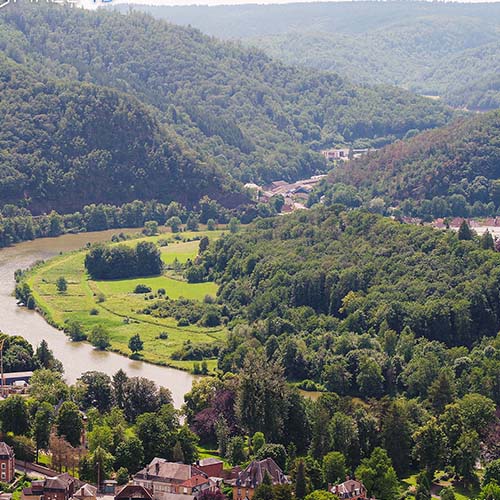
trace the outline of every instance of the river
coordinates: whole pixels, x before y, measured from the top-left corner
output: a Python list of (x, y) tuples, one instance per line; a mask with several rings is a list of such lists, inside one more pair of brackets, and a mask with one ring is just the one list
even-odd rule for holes
[(8, 248), (0, 249), (0, 330), (10, 335), (20, 335), (30, 342), (33, 346), (37, 346), (43, 338), (47, 341), (55, 356), (63, 362), (66, 381), (71, 385), (84, 372), (92, 370), (104, 372), (111, 376), (121, 368), (130, 376), (139, 376), (148, 378), (160, 386), (168, 387), (172, 393), (176, 408), (182, 406), (184, 394), (190, 390), (195, 377), (189, 373), (172, 368), (158, 366), (138, 361), (134, 361), (115, 353), (98, 351), (88, 344), (81, 342), (76, 343), (69, 341), (63, 333), (51, 326), (37, 313), (18, 306), (12, 294), (15, 286), (14, 271), (20, 268), (25, 269), (38, 260), (50, 258), (60, 253), (81, 248), (88, 242), (106, 241), (118, 232), (137, 232), (137, 229), (119, 230), (65, 235), (55, 238), (44, 238), (18, 244)]

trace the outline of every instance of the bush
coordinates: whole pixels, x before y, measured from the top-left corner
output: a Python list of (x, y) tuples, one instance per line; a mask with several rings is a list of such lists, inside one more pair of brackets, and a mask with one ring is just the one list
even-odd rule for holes
[(35, 309), (36, 305), (35, 301), (32, 295), (29, 295), (27, 299), (27, 301), (26, 305), (28, 309), (33, 310)]
[(97, 296), (97, 301), (98, 303), (102, 303), (105, 302), (106, 298), (106, 297), (103, 293), (99, 293)]
[(220, 325), (221, 321), (220, 313), (215, 309), (211, 309), (206, 311), (201, 320), (201, 324), (206, 327), (215, 327)]
[(101, 325), (95, 325), (89, 334), (88, 338), (91, 344), (95, 347), (101, 350), (105, 350), (110, 344), (110, 337), (109, 333), (106, 328)]
[(134, 290), (135, 295), (136, 294), (148, 293), (152, 291), (151, 287), (148, 286), (144, 284), (137, 284)]
[(190, 325), (189, 320), (185, 318), (178, 319), (177, 326), (181, 327), (185, 327)]
[(128, 470), (124, 467), (120, 467), (116, 473), (116, 480), (118, 485), (123, 485), (128, 483), (129, 479), (129, 474)]
[(95, 308), (92, 308), (89, 312), (90, 315), (93, 316), (97, 316), (99, 314), (99, 310)]
[(169, 338), (169, 336), (167, 332), (161, 332), (159, 335), (159, 339), (165, 340)]
[(56, 287), (58, 292), (63, 293), (67, 291), (68, 284), (67, 281), (64, 276), (60, 276), (57, 280), (56, 283)]
[(64, 331), (72, 341), (81, 341), (86, 339), (87, 337), (83, 329), (82, 324), (75, 320), (69, 320), (66, 324)]

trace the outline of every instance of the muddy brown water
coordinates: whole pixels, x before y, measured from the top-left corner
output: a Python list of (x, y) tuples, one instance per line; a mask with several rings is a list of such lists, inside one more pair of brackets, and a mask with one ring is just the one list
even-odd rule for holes
[(70, 235), (65, 235), (55, 238), (45, 238), (23, 243), (7, 248), (0, 249), (0, 331), (12, 335), (21, 335), (34, 346), (38, 345), (43, 338), (47, 341), (54, 354), (64, 365), (66, 381), (71, 384), (84, 372), (92, 370), (104, 372), (111, 376), (121, 368), (130, 376), (138, 376), (145, 377), (171, 390), (176, 408), (182, 406), (184, 394), (190, 390), (195, 377), (187, 372), (167, 367), (163, 367), (129, 359), (116, 353), (97, 351), (88, 344), (83, 342), (75, 343), (68, 340), (64, 333), (51, 326), (37, 313), (18, 306), (12, 294), (15, 286), (14, 270), (27, 268), (38, 260), (44, 260), (63, 252), (74, 250), (84, 247), (88, 242), (108, 241), (117, 232), (136, 233), (137, 229), (123, 229)]

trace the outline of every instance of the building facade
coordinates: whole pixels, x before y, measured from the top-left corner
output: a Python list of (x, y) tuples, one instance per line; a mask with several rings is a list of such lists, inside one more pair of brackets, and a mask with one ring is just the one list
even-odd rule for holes
[(232, 482), (233, 492), (233, 500), (250, 500), (254, 497), (255, 490), (263, 481), (266, 474), (269, 476), (273, 485), (280, 484), (289, 484), (290, 482), (288, 478), (272, 458), (267, 458), (263, 460), (255, 460), (250, 463), (245, 470), (241, 471), (236, 479)]
[(13, 448), (8, 445), (4, 442), (0, 442), (0, 479), (2, 482), (9, 483), (13, 481), (15, 477), (15, 456)]
[(152, 492), (153, 500), (186, 500), (186, 495), (196, 498), (201, 492), (214, 486), (206, 473), (194, 466), (171, 462), (160, 458), (155, 458), (150, 464), (136, 474), (133, 478), (133, 484), (141, 486)]

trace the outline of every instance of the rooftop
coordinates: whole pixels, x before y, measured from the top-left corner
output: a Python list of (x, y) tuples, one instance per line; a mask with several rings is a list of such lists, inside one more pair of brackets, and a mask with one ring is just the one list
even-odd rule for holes
[(281, 469), (272, 458), (268, 458), (259, 461), (255, 460), (250, 463), (245, 470), (241, 471), (235, 481), (236, 485), (240, 485), (254, 487), (262, 483), (266, 472), (270, 475), (273, 484), (286, 484), (290, 482)]
[(140, 485), (126, 484), (116, 495), (114, 500), (126, 499), (130, 498), (137, 499), (152, 500), (153, 498), (152, 492), (148, 489)]

